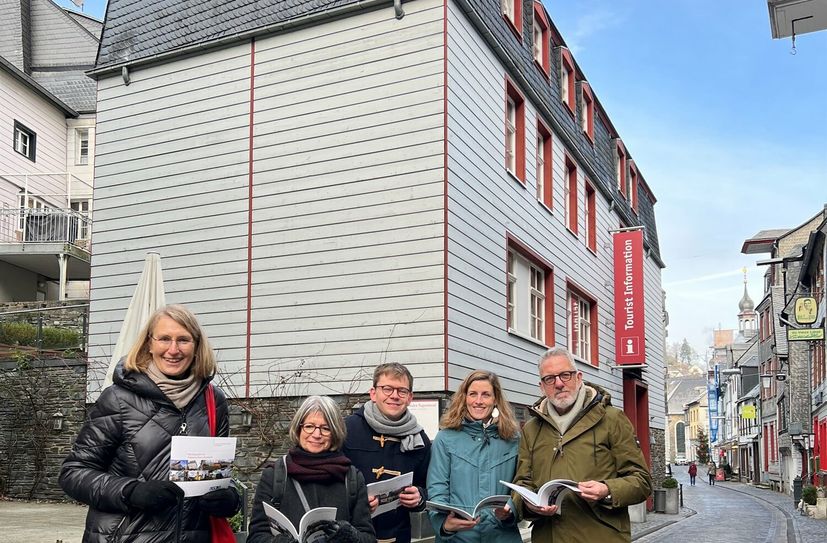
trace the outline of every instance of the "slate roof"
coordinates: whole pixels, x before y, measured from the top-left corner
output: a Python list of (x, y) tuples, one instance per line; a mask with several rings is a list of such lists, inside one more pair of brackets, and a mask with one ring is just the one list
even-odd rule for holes
[(54, 104), (63, 111), (68, 117), (77, 117), (78, 112), (73, 109), (50, 91), (31, 77), (19, 69), (11, 62), (2, 56), (0, 56), (0, 69), (5, 71)]
[[(364, 7), (381, 4), (369, 0), (109, 0), (95, 71), (100, 73), (124, 63), (148, 59), (161, 54), (173, 54), (199, 44), (207, 44), (258, 30), (263, 31), (267, 27), (355, 4)], [(614, 202), (616, 212), (626, 226), (644, 225), (646, 242), (657, 262), (661, 263), (653, 197), (641, 173), (643, 190), (639, 191), (639, 209), (636, 214), (615, 186), (613, 139), (618, 136), (604, 113), (596, 95), (595, 143), (591, 145), (577, 122), (561, 101), (557, 84), (551, 83), (534, 65), (532, 47), (533, 1), (523, 0), (523, 40), (518, 40), (501, 13), (501, 0), (456, 0), (461, 10), (470, 16), (472, 23), (506, 66), (517, 85), (524, 91), (530, 90), (533, 102), (546, 120), (565, 141), (567, 147), (582, 166), (587, 176), (609, 200)], [(552, 54), (552, 73), (558, 73), (560, 59), (559, 48), (555, 47)], [(565, 45), (556, 28), (551, 28), (555, 41)], [(632, 150), (626, 145), (630, 160), (634, 159)], [(578, 66), (578, 82), (584, 78)], [(387, 0), (380, 5), (391, 7), (391, 2)]]
[(213, 41), (305, 16), (335, 9), (346, 5), (360, 3), (358, 0), (126, 0), (109, 0), (106, 17), (96, 68), (142, 59), (194, 45)]
[(685, 404), (697, 399), (706, 389), (707, 383), (707, 379), (703, 377), (693, 377), (677, 378), (668, 382), (667, 409), (669, 413), (682, 413), (684, 409)]
[(96, 82), (80, 71), (69, 71), (43, 72), (35, 71), (30, 75), (33, 79), (59, 97), (79, 113), (90, 113), (96, 111)]

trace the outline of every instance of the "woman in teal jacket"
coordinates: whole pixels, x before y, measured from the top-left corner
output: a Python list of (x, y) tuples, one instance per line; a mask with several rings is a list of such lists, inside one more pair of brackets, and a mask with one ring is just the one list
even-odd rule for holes
[[(452, 398), (451, 404), (441, 420), (441, 429), (433, 443), (427, 481), (429, 500), (458, 507), (471, 512), (480, 500), (492, 495), (510, 493), (499, 480), (511, 481), (515, 474), (519, 441), (518, 425), (508, 402), (503, 396), (499, 380), (494, 373), (477, 370), (468, 375)], [(477, 543), (521, 543), (512, 504), (508, 504), (505, 508), (484, 510), (479, 517), (471, 521), (439, 511), (430, 511), (429, 515), (436, 535), (436, 542)]]

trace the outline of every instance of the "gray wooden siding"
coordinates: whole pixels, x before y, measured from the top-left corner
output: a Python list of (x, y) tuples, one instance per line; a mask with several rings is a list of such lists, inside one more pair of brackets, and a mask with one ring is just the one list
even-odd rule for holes
[(252, 389), (265, 389), (274, 378), (288, 378), (301, 369), (303, 376), (294, 380), (294, 388), (304, 393), (328, 393), (347, 390), (366, 391), (374, 365), (384, 361), (405, 362), (415, 376), (417, 390), (443, 388), (443, 224), (442, 10), (439, 1), (425, 0), (405, 5), (406, 17), (396, 20), (391, 9), (382, 9), (300, 31), (259, 40), (256, 45), (255, 205), (254, 222), (252, 345)]
[[(608, 366), (614, 363), (613, 308), (613, 284), (605, 279), (613, 277), (610, 229), (618, 228), (618, 217), (609, 211), (608, 201), (597, 191), (596, 199), (597, 255), (587, 249), (584, 234), (585, 176), (578, 166), (578, 202), (579, 236), (575, 236), (565, 227), (563, 214), (564, 142), (553, 133), (553, 210), (548, 210), (536, 200), (535, 149), (537, 114), (531, 103), (526, 102), (526, 185), (522, 185), (504, 169), (505, 70), (457, 7), (449, 2), (449, 191), (449, 302), (449, 376), (451, 389), (471, 370), (481, 368), (495, 371), (502, 377), (511, 401), (531, 404), (539, 394), (536, 361), (546, 348), (505, 331), (505, 278), (506, 236), (509, 232), (544, 258), (554, 269), (555, 344), (567, 346), (566, 294), (567, 280), (576, 284), (597, 301), (599, 340), (599, 367), (578, 363), (588, 380), (607, 389), (615, 399), (615, 405), (623, 405), (621, 372), (612, 372)], [(649, 290), (659, 289), (661, 275), (656, 267), (650, 270)], [(652, 302), (647, 311), (647, 322), (656, 311)]]
[[(422, 0), (406, 6), (406, 17), (397, 21), (389, 7), (310, 28), (256, 40), (253, 205), (251, 396), (366, 391), (374, 365), (386, 361), (406, 362), (414, 374), (418, 391), (443, 389), (443, 243), (442, 6), (436, 0)], [(243, 394), (246, 352), (247, 226), (250, 44), (244, 44), (132, 72), (132, 83), (126, 87), (119, 76), (99, 82), (92, 301), (89, 398), (95, 398), (112, 349), (147, 251), (156, 250), (162, 254), (167, 301), (184, 303), (197, 312), (218, 354), (223, 379), (231, 394)]]
[(93, 242), (90, 330), (89, 400), (96, 397), (128, 305), (141, 272), (146, 252), (157, 251), (161, 253), (167, 303), (185, 303), (197, 313), (216, 347), (221, 365), (237, 366), (244, 355), (232, 347), (245, 332), (248, 139), (249, 43), (166, 64), (133, 71), (131, 85), (125, 86), (120, 76), (99, 81), (99, 103), (96, 134), (95, 224)]
[[(0, 174), (40, 174), (66, 171), (66, 120), (64, 114), (52, 104), (12, 77), (5, 70), (0, 70), (0, 112), (0, 133), (4, 134), (0, 150)], [(46, 202), (54, 206), (66, 207), (66, 176), (44, 175), (33, 175), (29, 180), (29, 193), (41, 195)], [(15, 119), (36, 133), (36, 159), (34, 163), (13, 150), (11, 143)], [(23, 178), (9, 176), (6, 180), (4, 189), (0, 189), (1, 196), (0, 205), (7, 202), (12, 208), (17, 206), (17, 187), (22, 187), (24, 182)], [(14, 108), (7, 105), (14, 104)]]
[(98, 43), (91, 33), (79, 23), (66, 14), (49, 0), (33, 0), (32, 5), (32, 27), (31, 31), (32, 49), (32, 65), (43, 67), (48, 66), (64, 66), (77, 65), (86, 58), (90, 63), (96, 56)]

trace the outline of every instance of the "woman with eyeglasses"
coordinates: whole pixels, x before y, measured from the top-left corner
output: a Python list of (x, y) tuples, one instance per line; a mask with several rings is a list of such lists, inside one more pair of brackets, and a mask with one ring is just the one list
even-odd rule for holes
[(118, 363), (113, 376), (113, 385), (103, 391), (91, 411), (62, 467), (59, 479), (60, 485), (69, 496), (89, 506), (83, 543), (138, 542), (170, 542), (207, 543), (211, 541), (210, 516), (230, 517), (240, 509), (241, 499), (234, 487), (212, 491), (202, 496), (184, 499), (182, 490), (170, 480), (170, 447), (173, 436), (211, 436), (207, 412), (207, 388), (211, 387), (216, 414), (216, 436), (227, 436), (229, 432), (228, 409), (224, 392), (211, 384), (216, 368), (215, 355), (195, 315), (181, 305), (167, 305), (153, 314), (125, 358)]
[(325, 396), (310, 396), (303, 402), (292, 419), (288, 434), (293, 446), (288, 453), (264, 470), (256, 490), (248, 543), (294, 543), (295, 539), (289, 534), (273, 535), (263, 504), (268, 503), (286, 516), (298, 530), (301, 518), (307, 511), (320, 507), (336, 507), (336, 521), (322, 521), (311, 526), (306, 533), (323, 532), (325, 541), (332, 543), (372, 543), (376, 541), (370, 515), (366, 485), (363, 477), (342, 452), (346, 431), (341, 411), (334, 400)]
[[(519, 427), (509, 403), (505, 398), (498, 378), (493, 372), (477, 370), (467, 376), (453, 396), (449, 408), (441, 419), (440, 430), (433, 443), (427, 481), (428, 500), (461, 508), (471, 513), (481, 499), (494, 495), (509, 495), (509, 490), (498, 481), (511, 481), (515, 475), (519, 442)], [(440, 511), (430, 511), (429, 515), (434, 529), (436, 542), (521, 543), (521, 539), (513, 509), (510, 503), (502, 508), (485, 510), (475, 520), (466, 520), (452, 513), (446, 514)]]

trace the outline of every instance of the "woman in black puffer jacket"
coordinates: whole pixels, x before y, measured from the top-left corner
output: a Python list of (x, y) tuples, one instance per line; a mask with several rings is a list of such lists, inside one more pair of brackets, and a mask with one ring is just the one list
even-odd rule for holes
[[(232, 516), (240, 507), (240, 498), (234, 487), (212, 491), (200, 497), (183, 499), (183, 490), (169, 480), (171, 437), (177, 435), (210, 436), (205, 391), (216, 370), (214, 353), (195, 316), (183, 306), (169, 305), (153, 314), (129, 354), (119, 363), (114, 375), (114, 384), (103, 391), (90, 413), (62, 467), (59, 480), (62, 488), (71, 497), (90, 506), (83, 539), (83, 543), (209, 543), (211, 539), (209, 516)], [(225, 396), (217, 387), (213, 387), (216, 407), (216, 436), (227, 436), (229, 432), (228, 410)]]

